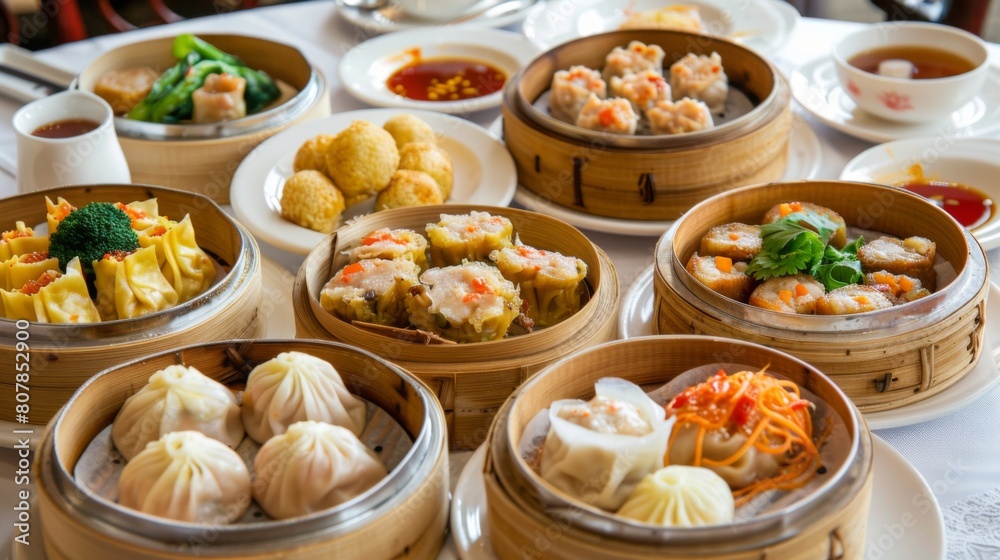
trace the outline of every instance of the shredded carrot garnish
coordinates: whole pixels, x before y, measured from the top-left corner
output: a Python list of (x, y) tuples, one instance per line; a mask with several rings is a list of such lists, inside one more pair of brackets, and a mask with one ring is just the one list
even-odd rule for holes
[[(771, 489), (792, 489), (804, 486), (820, 466), (819, 447), (827, 434), (821, 436), (818, 443), (813, 442), (812, 403), (801, 398), (799, 387), (792, 381), (778, 379), (766, 373), (766, 367), (757, 372), (743, 371), (728, 376), (722, 369), (705, 382), (687, 389), (672, 399), (666, 408), (676, 419), (667, 449), (684, 426), (696, 426), (698, 431), (693, 462), (695, 466), (718, 467), (734, 464), (752, 449), (765, 453), (784, 456), (784, 464), (774, 477), (756, 481), (747, 487), (733, 491), (738, 505), (742, 505), (761, 493)], [(740, 448), (727, 457), (705, 457), (703, 453), (706, 433), (720, 431), (731, 435), (742, 434), (747, 438)], [(665, 463), (669, 463), (669, 452), (665, 457)]]
[(795, 287), (795, 295), (799, 297), (808, 295), (809, 291), (807, 287), (802, 283), (798, 283)]
[(731, 258), (720, 256), (715, 256), (715, 262), (716, 268), (720, 271), (727, 274), (731, 272), (733, 268), (733, 263)]
[(778, 295), (779, 299), (790, 306), (792, 301), (793, 296), (793, 292), (789, 290), (783, 290), (779, 290)]

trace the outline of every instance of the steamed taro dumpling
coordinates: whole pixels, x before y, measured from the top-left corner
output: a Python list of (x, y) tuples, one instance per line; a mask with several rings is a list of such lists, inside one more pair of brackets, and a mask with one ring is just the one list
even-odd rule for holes
[(263, 444), (273, 437), (284, 433), (290, 425), (300, 421), (311, 420), (342, 426), (355, 435), (361, 435), (366, 421), (366, 404), (348, 391), (343, 380), (332, 364), (320, 358), (300, 352), (282, 352), (276, 357), (258, 365), (250, 373), (243, 396), (242, 419), (248, 435), (256, 442)]

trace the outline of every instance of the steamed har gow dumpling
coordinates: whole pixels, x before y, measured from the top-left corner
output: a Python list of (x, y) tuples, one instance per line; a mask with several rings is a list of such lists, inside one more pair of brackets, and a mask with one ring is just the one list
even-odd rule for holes
[(550, 428), (543, 447), (540, 471), (542, 478), (564, 492), (594, 506), (611, 511), (617, 510), (626, 500), (634, 488), (646, 474), (663, 466), (663, 459), (673, 420), (665, 420), (665, 410), (646, 395), (639, 386), (622, 379), (604, 377), (595, 384), (596, 396), (590, 401), (571, 399), (556, 401), (549, 408)]
[(250, 477), (247, 467), (238, 453), (219, 442), (195, 431), (172, 432), (150, 444), (126, 464), (119, 479), (120, 504), (143, 513), (185, 522), (225, 524), (240, 518), (249, 506), (251, 494)]
[(191, 367), (172, 365), (153, 374), (146, 385), (126, 400), (115, 419), (112, 429), (112, 439), (117, 449), (129, 461), (145, 448), (149, 442), (156, 441), (168, 433), (180, 431), (197, 431), (232, 448), (237, 447), (244, 437), (244, 430), (240, 417), (240, 408), (236, 398), (228, 388)]
[(276, 357), (255, 367), (249, 375), (243, 397), (242, 419), (248, 435), (255, 441), (263, 444), (276, 435), (283, 434), (290, 425), (300, 421), (311, 420), (342, 426), (358, 436), (363, 432), (366, 419), (366, 404), (351, 394), (337, 371), (329, 362), (304, 353), (292, 351), (281, 353)]
[(731, 523), (735, 514), (735, 502), (731, 491), (725, 480), (711, 470), (699, 467), (673, 465), (658, 470), (646, 476), (635, 488), (627, 500), (618, 511), (617, 515), (648, 524), (669, 527), (693, 527)]
[(268, 515), (276, 519), (292, 518), (337, 506), (362, 494), (374, 486), (388, 474), (385, 466), (352, 432), (342, 427), (313, 421), (294, 423), (282, 434), (267, 441), (261, 448), (254, 461), (255, 479), (253, 485), (253, 496)]

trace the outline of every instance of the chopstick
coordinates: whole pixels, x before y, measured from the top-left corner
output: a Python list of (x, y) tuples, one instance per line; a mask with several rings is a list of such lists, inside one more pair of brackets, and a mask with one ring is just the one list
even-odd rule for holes
[(47, 90), (47, 94), (52, 94), (68, 89), (65, 85), (54, 82), (43, 77), (31, 74), (9, 65), (0, 63), (0, 72), (35, 84)]

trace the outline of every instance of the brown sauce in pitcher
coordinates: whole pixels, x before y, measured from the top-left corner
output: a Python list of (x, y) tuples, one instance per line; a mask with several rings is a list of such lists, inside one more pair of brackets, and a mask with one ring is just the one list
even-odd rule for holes
[(81, 135), (94, 130), (101, 126), (98, 122), (86, 119), (67, 119), (49, 123), (39, 127), (32, 132), (33, 136), (56, 139), (61, 138), (67, 138)]

